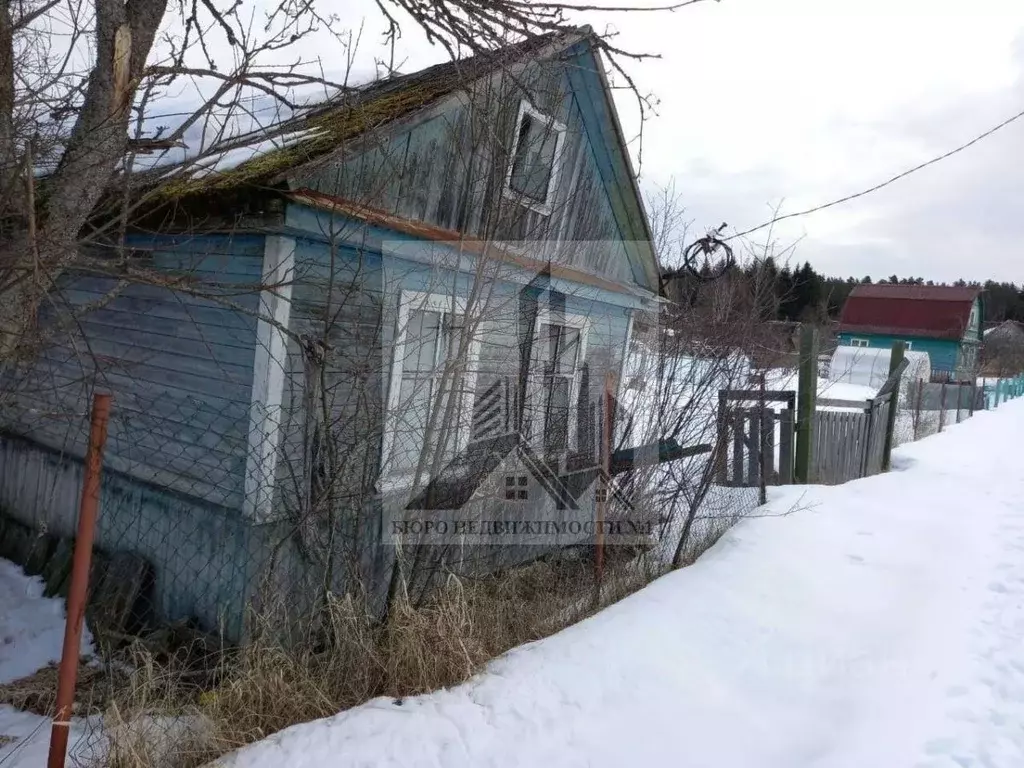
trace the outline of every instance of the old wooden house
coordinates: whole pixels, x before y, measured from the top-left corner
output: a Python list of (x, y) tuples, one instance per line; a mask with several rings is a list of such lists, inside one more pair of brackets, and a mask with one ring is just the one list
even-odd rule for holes
[[(309, 603), (318, 590), (385, 589), (396, 559), (392, 536), (424, 509), (528, 501), (529, 517), (553, 521), (592, 511), (602, 386), (623, 362), (633, 318), (657, 301), (658, 269), (640, 196), (598, 49), (584, 28), (576, 35), (539, 37), (489, 55), (444, 64), (346, 92), (333, 101), (246, 138), (206, 165), (157, 189), (130, 224), (127, 246), (93, 254), (93, 269), (66, 275), (41, 321), (61, 330), (36, 363), (9, 375), (0, 458), (0, 502), (7, 513), (51, 536), (72, 536), (91, 391), (108, 391), (115, 402), (106, 454), (97, 547), (136, 553), (152, 565), (151, 602), (160, 619), (192, 618), (237, 637), (244, 607), (266, 583), (290, 604)], [(491, 560), (509, 547), (498, 538), (476, 550), (466, 537), (446, 561)], [(519, 560), (561, 540), (517, 541)]]
[(870, 285), (862, 284), (855, 287), (843, 307), (838, 329), (839, 344), (849, 346), (871, 348), (891, 348), (894, 341), (903, 340), (909, 349), (929, 353), (933, 377), (967, 382), (977, 375), (982, 338), (983, 296), (980, 288), (962, 287), (884, 284)]
[(984, 330), (982, 354), (982, 374), (989, 377), (1002, 378), (1014, 377), (1024, 371), (1024, 324), (1014, 320), (1006, 320)]

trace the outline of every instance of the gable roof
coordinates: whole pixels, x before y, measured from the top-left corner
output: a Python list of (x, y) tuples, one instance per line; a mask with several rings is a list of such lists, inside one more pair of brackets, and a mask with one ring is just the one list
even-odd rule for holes
[(982, 292), (980, 288), (965, 287), (878, 284), (874, 285), (857, 285), (843, 306), (838, 331), (848, 333), (899, 335), (943, 339), (961, 339), (965, 333), (973, 304)]
[(1024, 338), (1024, 324), (1011, 319), (1008, 319), (1003, 321), (992, 324), (983, 331), (983, 335), (986, 340), (1000, 338)]
[[(577, 34), (550, 33), (530, 38), (494, 51), (441, 63), (413, 73), (397, 75), (345, 90), (329, 100), (311, 105), (291, 117), (275, 121), (226, 141), (192, 167), (183, 162), (187, 169), (181, 178), (165, 186), (161, 193), (168, 197), (204, 193), (231, 188), (244, 184), (271, 185), (284, 182), (287, 172), (329, 155), (347, 141), (371, 130), (400, 119), (461, 89), (480, 77), (537, 54), (549, 47), (570, 45), (590, 34), (589, 28), (583, 28)], [(157, 165), (150, 171), (141, 174), (159, 179), (176, 166)]]
[(590, 140), (605, 146), (612, 161), (599, 171), (626, 249), (636, 250), (647, 283), (656, 290), (660, 276), (649, 221), (594, 33), (588, 25), (570, 31), (541, 34), (495, 50), (439, 64), (414, 73), (399, 75), (342, 92), (328, 102), (309, 106), (294, 116), (236, 137), (187, 169), (179, 177), (161, 184), (174, 166), (158, 165), (139, 174), (156, 182), (158, 201), (221, 192), (244, 186), (287, 187), (295, 172), (335, 158), (336, 151), (369, 132), (409, 118), (446, 99), (455, 97), (474, 83), (505, 68), (534, 60), (561, 55), (575, 59), (567, 74), (577, 90), (584, 83), (589, 94), (577, 93), (578, 104), (584, 101), (597, 126)]

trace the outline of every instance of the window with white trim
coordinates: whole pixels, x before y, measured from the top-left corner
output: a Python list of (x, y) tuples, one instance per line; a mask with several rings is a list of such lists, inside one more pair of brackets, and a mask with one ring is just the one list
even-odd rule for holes
[(851, 338), (850, 342), (851, 346), (857, 347), (861, 347), (865, 348), (869, 346), (869, 343), (867, 339), (859, 338)]
[(506, 183), (505, 194), (542, 213), (550, 213), (557, 181), (566, 127), (551, 117), (543, 114), (524, 101), (520, 106)]
[[(412, 480), (422, 456), (426, 456), (424, 467), (428, 471), (435, 457), (442, 465), (464, 447), (468, 440), (468, 413), (471, 405), (472, 373), (479, 343), (460, 344), (465, 303), (449, 296), (402, 291), (389, 396), (384, 450), (388, 477)], [(445, 406), (452, 395), (461, 399), (454, 409), (448, 410)], [(444, 413), (455, 413), (454, 423), (444, 423)], [(456, 364), (460, 353), (467, 358), (465, 366)]]
[(587, 323), (582, 318), (564, 317), (556, 318), (541, 316), (537, 323), (531, 372), (532, 385), (530, 396), (530, 441), (548, 453), (556, 453), (576, 448), (578, 441), (578, 404), (583, 365), (586, 353)]

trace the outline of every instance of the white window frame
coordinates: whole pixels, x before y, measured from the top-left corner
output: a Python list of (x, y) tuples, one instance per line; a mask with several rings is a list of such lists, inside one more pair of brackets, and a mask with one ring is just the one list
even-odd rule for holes
[[(397, 323), (388, 393), (382, 451), (382, 462), (386, 470), (381, 476), (381, 486), (387, 490), (405, 487), (414, 479), (408, 471), (395, 469), (392, 462), (398, 426), (401, 391), (410, 310), (431, 311), (465, 317), (467, 310), (467, 298), (449, 294), (402, 290), (400, 294)], [(468, 349), (465, 374), (460, 395), (461, 402), (457, 412), (461, 415), (471, 414), (475, 390), (480, 342), (478, 333), (471, 341)], [(455, 442), (455, 454), (461, 452), (468, 444), (470, 436), (471, 418), (464, 424), (460, 423), (457, 427)]]
[(590, 318), (583, 315), (559, 312), (552, 313), (548, 307), (539, 308), (534, 326), (530, 365), (529, 384), (526, 395), (526, 412), (530, 418), (530, 445), (542, 450), (544, 442), (544, 410), (538, 399), (543, 394), (542, 387), (537, 384), (543, 373), (540, 369), (539, 348), (541, 341), (541, 327), (545, 324), (553, 324), (578, 330), (580, 335), (580, 345), (569, 391), (569, 416), (567, 445), (569, 450), (578, 450), (578, 412), (577, 405), (582, 379), (582, 367), (586, 360), (589, 333), (592, 322)]
[[(514, 136), (512, 150), (509, 156), (503, 191), (505, 197), (514, 200), (528, 208), (544, 215), (550, 215), (553, 209), (554, 197), (561, 169), (564, 144), (566, 133), (566, 125), (553, 117), (544, 114), (525, 99), (521, 101), (514, 127)], [(520, 137), (522, 121), (526, 114), (544, 124), (557, 134), (547, 191), (543, 203), (511, 188), (512, 173)]]
[(850, 337), (850, 345), (854, 347), (861, 348), (869, 348), (869, 340), (867, 339), (856, 337)]
[(912, 341), (908, 340), (904, 340), (905, 348), (907, 350), (911, 350), (912, 348)]

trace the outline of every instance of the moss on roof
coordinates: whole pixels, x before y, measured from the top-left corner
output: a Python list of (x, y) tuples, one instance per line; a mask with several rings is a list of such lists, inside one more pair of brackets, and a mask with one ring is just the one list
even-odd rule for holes
[[(536, 51), (553, 41), (553, 35), (543, 35), (492, 53), (443, 63), (416, 73), (395, 77), (343, 95), (337, 102), (323, 105), (302, 116), (284, 121), (265, 131), (246, 137), (250, 144), (271, 141), (304, 132), (310, 134), (289, 144), (257, 154), (230, 169), (210, 171), (200, 176), (184, 174), (170, 181), (159, 184), (158, 199), (168, 200), (230, 189), (243, 185), (267, 186), (280, 183), (288, 171), (334, 152), (347, 142), (369, 131), (406, 116), (510, 61)], [(246, 143), (239, 141), (238, 149), (243, 149)]]
[(245, 184), (272, 184), (286, 171), (329, 153), (344, 145), (346, 141), (359, 136), (374, 128), (400, 118), (440, 97), (444, 93), (443, 89), (424, 87), (415, 89), (404, 89), (375, 99), (327, 109), (303, 118), (283, 123), (261, 139), (266, 141), (303, 131), (310, 131), (311, 135), (284, 146), (260, 153), (232, 168), (221, 171), (213, 171), (199, 177), (184, 175), (162, 186), (160, 196), (170, 198), (221, 190)]

